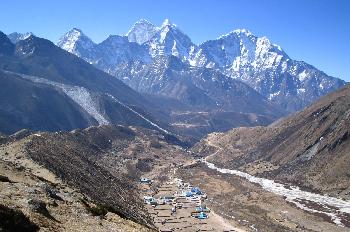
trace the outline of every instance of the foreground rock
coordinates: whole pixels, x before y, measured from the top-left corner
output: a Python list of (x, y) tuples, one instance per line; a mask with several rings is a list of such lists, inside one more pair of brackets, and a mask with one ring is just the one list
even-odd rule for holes
[(103, 126), (70, 132), (54, 133), (42, 133), (34, 134), (18, 140), (14, 139), (0, 146), (0, 173), (4, 181), (0, 182), (0, 204), (17, 208), (42, 230), (47, 231), (152, 231), (155, 227), (139, 196), (136, 184), (140, 176), (145, 172), (161, 173), (165, 167), (161, 165), (172, 165), (172, 162), (177, 162), (176, 157), (185, 157), (185, 154), (180, 147), (171, 144), (175, 140), (151, 130), (118, 126)]

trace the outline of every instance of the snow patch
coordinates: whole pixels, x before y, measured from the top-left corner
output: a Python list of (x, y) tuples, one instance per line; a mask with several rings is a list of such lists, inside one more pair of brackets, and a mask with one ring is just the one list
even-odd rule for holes
[(307, 75), (306, 70), (305, 70), (298, 75), (300, 81), (304, 81), (308, 76), (308, 73)]
[(298, 90), (297, 88), (297, 93), (300, 94), (307, 92), (306, 91), (306, 89), (304, 88), (299, 88)]
[(280, 94), (280, 91), (273, 93), (269, 95), (268, 99), (271, 100)]

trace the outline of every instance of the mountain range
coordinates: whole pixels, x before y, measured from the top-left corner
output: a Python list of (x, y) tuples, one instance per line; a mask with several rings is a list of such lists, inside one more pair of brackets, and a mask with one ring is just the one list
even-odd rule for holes
[[(80, 57), (104, 71), (111, 74), (128, 83), (137, 76), (140, 70), (154, 68), (153, 72), (160, 71), (152, 63), (157, 62), (158, 57), (171, 56), (177, 57), (181, 62), (184, 70), (192, 68), (198, 68), (216, 70), (232, 79), (241, 81), (247, 84), (270, 101), (287, 111), (292, 112), (302, 109), (320, 97), (344, 85), (345, 81), (330, 76), (303, 61), (296, 61), (289, 57), (280, 46), (273, 44), (267, 37), (258, 37), (245, 29), (234, 30), (227, 34), (213, 40), (209, 40), (197, 45), (192, 42), (189, 36), (182, 32), (178, 26), (172, 23), (167, 18), (159, 28), (146, 20), (142, 19), (135, 23), (125, 36), (112, 35), (102, 42), (98, 44), (94, 42), (79, 29), (74, 28), (61, 37), (57, 45), (62, 48)], [(141, 85), (147, 85), (142, 87), (145, 92), (157, 84), (150, 81), (134, 80)], [(117, 75), (121, 72), (125, 73), (124, 76)], [(177, 68), (169, 66), (170, 69)]]
[[(2, 32), (0, 44), (0, 63), (1, 79), (3, 87), (0, 118), (5, 122), (1, 126), (0, 131), (8, 134), (24, 128), (35, 130), (68, 130), (96, 125), (113, 124), (136, 125), (143, 126), (179, 135), (190, 136), (196, 140), (213, 131), (225, 131), (237, 126), (266, 125), (286, 114), (284, 110), (272, 103), (252, 88), (242, 82), (228, 77), (217, 70), (200, 67), (190, 67), (177, 57), (173, 56), (157, 56), (153, 58), (145, 51), (138, 57), (144, 57), (144, 61), (138, 60), (127, 63), (122, 63), (108, 73), (102, 71), (91, 65), (93, 59), (85, 60), (69, 53), (68, 46), (62, 49), (51, 42), (33, 35), (12, 34), (12, 41)], [(111, 63), (134, 57), (134, 51), (143, 47), (137, 43), (129, 42), (126, 37), (116, 36), (111, 36), (107, 42), (100, 44), (106, 49), (100, 49), (88, 43), (89, 39), (74, 29), (80, 39), (74, 48), (78, 47), (87, 49), (78, 54), (89, 54), (89, 50), (110, 57), (117, 51), (122, 56), (111, 61), (107, 59), (95, 63), (102, 64)], [(130, 73), (134, 73), (134, 78), (128, 80), (124, 77)], [(115, 41), (114, 45), (107, 45), (109, 41)], [(123, 44), (129, 45), (127, 51)], [(16, 92), (16, 88), (24, 91)], [(133, 88), (128, 87), (126, 83)]]
[[(302, 109), (320, 97), (344, 85), (345, 81), (329, 76), (304, 62), (292, 60), (279, 46), (273, 44), (265, 37), (257, 37), (245, 29), (235, 30), (214, 40), (210, 40), (197, 45), (176, 25), (166, 20), (158, 27), (143, 19), (134, 24), (126, 35), (111, 35), (100, 43), (95, 43), (79, 29), (74, 28), (61, 37), (56, 46), (48, 40), (38, 38), (32, 33), (1, 35), (1, 56), (0, 62), (3, 81), (10, 87), (3, 92), (2, 118), (7, 122), (0, 130), (5, 133), (11, 133), (23, 128), (44, 130), (71, 129), (89, 126), (114, 123), (145, 126), (198, 139), (213, 131), (226, 131), (234, 127), (266, 125), (287, 114)], [(9, 105), (10, 101), (16, 101), (12, 94), (17, 85), (27, 85), (22, 93), (27, 95)], [(68, 105), (66, 109), (54, 110), (53, 105), (46, 100), (49, 95), (57, 96), (51, 99), (58, 106)], [(38, 108), (31, 108), (32, 114), (28, 114), (28, 108), (20, 101), (29, 101)], [(47, 115), (50, 119), (47, 125), (40, 123)], [(37, 112), (44, 107), (48, 108), (43, 112)], [(30, 120), (27, 115), (33, 115)]]

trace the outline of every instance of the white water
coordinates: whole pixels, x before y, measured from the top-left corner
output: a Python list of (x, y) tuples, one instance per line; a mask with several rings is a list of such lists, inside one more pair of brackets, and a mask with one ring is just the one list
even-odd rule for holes
[[(221, 173), (230, 174), (242, 177), (253, 183), (259, 184), (262, 188), (268, 191), (276, 194), (285, 197), (287, 201), (294, 203), (296, 206), (304, 210), (314, 213), (321, 213), (330, 216), (334, 223), (340, 226), (344, 226), (341, 221), (340, 216), (345, 213), (350, 214), (350, 202), (346, 201), (336, 198), (313, 193), (301, 190), (298, 187), (292, 186), (288, 188), (284, 185), (268, 179), (256, 177), (246, 173), (237, 170), (233, 170), (222, 168), (217, 167), (213, 164), (204, 159), (203, 161), (209, 168), (217, 171)], [(299, 200), (303, 200), (315, 203), (322, 206), (326, 211), (317, 210), (309, 207), (304, 203)], [(331, 206), (337, 209), (332, 209), (326, 206)]]

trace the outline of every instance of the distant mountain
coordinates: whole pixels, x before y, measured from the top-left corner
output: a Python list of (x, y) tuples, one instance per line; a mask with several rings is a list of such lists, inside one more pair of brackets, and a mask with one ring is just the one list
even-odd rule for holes
[(263, 95), (284, 108), (290, 111), (300, 110), (322, 96), (337, 89), (346, 83), (342, 80), (331, 77), (313, 67), (305, 62), (292, 60), (278, 45), (273, 44), (265, 37), (257, 37), (250, 32), (244, 29), (242, 30), (236, 30), (215, 40), (206, 41), (199, 46), (199, 51), (194, 56), (195, 58), (191, 61), (194, 66), (206, 66), (218, 68), (224, 73), (232, 78), (240, 80), (248, 84)]
[(175, 99), (189, 106), (193, 109), (231, 111), (237, 111), (247, 113), (258, 113), (262, 115), (277, 116), (282, 116), (285, 112), (274, 105), (249, 86), (241, 82), (226, 76), (216, 70), (197, 67), (192, 67), (185, 64), (178, 58), (174, 56), (157, 56), (151, 64), (132, 64), (128, 67), (124, 66), (119, 69), (114, 70), (112, 74), (120, 79), (137, 91), (153, 95), (158, 95)]
[[(188, 36), (168, 20), (164, 21), (160, 27), (155, 26), (146, 20), (140, 20), (134, 24), (126, 36), (130, 43), (136, 43), (140, 46), (130, 54), (129, 44), (125, 41), (114, 49), (110, 46), (102, 47), (97, 45), (101, 51), (97, 54), (79, 46), (80, 42), (84, 44), (85, 39), (80, 39), (76, 36), (69, 36), (78, 40), (70, 39), (74, 45), (66, 46), (66, 42), (61, 44), (62, 38), (58, 44), (62, 48), (75, 54), (109, 73), (113, 73), (116, 67), (128, 66), (128, 63), (137, 61), (142, 63), (149, 64), (158, 56), (174, 56), (179, 58), (183, 63), (191, 66), (215, 69), (232, 78), (246, 83), (271, 101), (288, 111), (300, 110), (322, 96), (342, 86), (346, 83), (338, 78), (331, 77), (304, 62), (291, 59), (280, 46), (272, 44), (266, 37), (257, 37), (246, 29), (235, 30), (214, 40), (207, 41), (199, 45), (195, 45)], [(117, 55), (118, 59), (106, 59), (103, 53), (108, 51), (111, 58)], [(77, 47), (73, 52), (68, 49), (73, 46)], [(120, 58), (120, 54), (128, 54)]]
[(105, 71), (107, 71), (112, 68), (117, 64), (130, 62), (136, 60), (144, 62), (150, 62), (151, 58), (149, 55), (146, 47), (133, 42), (129, 42), (128, 37), (126, 36), (111, 35), (105, 40), (99, 44), (94, 43), (91, 39), (86, 36), (81, 30), (74, 28), (62, 37), (61, 37), (57, 45), (63, 49), (82, 58), (88, 62)]
[(159, 125), (167, 127), (166, 123), (160, 123), (161, 117), (158, 109), (139, 94), (120, 81), (99, 70), (77, 57), (59, 48), (49, 41), (32, 35), (26, 39), (18, 42), (14, 46), (4, 33), (0, 33), (0, 78), (2, 89), (0, 107), (0, 116), (3, 122), (8, 122), (1, 124), (0, 132), (12, 133), (19, 129), (26, 128), (34, 130), (47, 130), (51, 131), (75, 129), (95, 125), (114, 124), (137, 125), (155, 129), (165, 132)]
[(63, 49), (80, 57), (87, 57), (84, 59), (88, 61), (88, 62), (92, 62), (89, 60), (93, 60), (95, 59), (95, 55), (94, 55), (96, 52), (94, 48), (95, 44), (92, 40), (85, 35), (82, 31), (76, 28), (73, 28), (73, 29), (65, 34), (59, 41), (57, 45)]
[(12, 33), (7, 35), (7, 36), (11, 41), (11, 42), (15, 44), (16, 43), (21, 40), (22, 40), (26, 39), (32, 35), (35, 35), (31, 32), (22, 33), (14, 32)]
[(126, 35), (127, 36), (129, 41), (131, 42), (135, 42), (141, 45), (142, 44), (148, 41), (157, 33), (158, 29), (158, 28), (148, 21), (144, 19), (141, 19), (133, 25), (133, 26), (130, 30)]
[[(58, 46), (69, 51), (108, 73), (115, 76), (134, 89), (156, 101), (159, 107), (167, 112), (168, 120), (181, 133), (189, 133), (199, 138), (209, 132), (220, 130), (225, 131), (235, 126), (252, 125), (265, 125), (286, 114), (284, 110), (270, 103), (268, 99), (259, 94), (248, 86), (224, 75), (217, 71), (204, 67), (193, 67), (187, 62), (196, 47), (185, 33), (167, 19), (158, 28), (146, 20), (137, 21), (125, 36), (111, 36), (101, 43), (90, 46), (81, 46), (90, 40), (89, 44), (94, 43), (79, 30), (78, 37), (75, 28), (60, 39)], [(194, 122), (195, 112), (205, 112), (198, 123)]]
[(150, 40), (145, 43), (148, 46), (150, 55), (153, 57), (160, 55), (171, 55), (179, 58), (183, 61), (187, 61), (191, 49), (194, 45), (189, 37), (180, 30), (177, 26), (173, 24), (167, 19), (166, 19), (161, 26)]
[[(286, 112), (270, 102), (264, 97), (247, 85), (224, 75), (218, 71), (211, 69), (198, 67), (194, 68), (184, 63), (178, 58), (174, 56), (156, 56), (151, 64), (146, 64), (138, 62), (130, 63), (120, 66), (113, 70), (110, 70), (110, 73), (123, 81), (134, 89), (144, 94), (163, 98), (173, 99), (177, 103), (171, 102), (168, 103), (171, 124), (179, 130), (188, 133), (198, 138), (212, 131), (225, 131), (235, 126), (265, 125), (286, 114)], [(181, 104), (179, 108), (178, 103)]]

